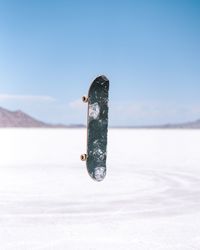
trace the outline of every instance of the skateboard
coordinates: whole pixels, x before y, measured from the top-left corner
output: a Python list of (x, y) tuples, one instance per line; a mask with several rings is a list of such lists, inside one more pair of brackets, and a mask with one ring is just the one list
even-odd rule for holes
[(83, 96), (83, 102), (88, 103), (87, 122), (87, 153), (81, 155), (81, 160), (86, 161), (87, 170), (92, 179), (96, 181), (102, 181), (106, 175), (106, 169), (107, 147), (107, 142), (108, 120), (108, 102), (109, 84), (109, 80), (103, 75), (96, 78), (92, 83), (90, 87), (88, 92), (88, 96)]

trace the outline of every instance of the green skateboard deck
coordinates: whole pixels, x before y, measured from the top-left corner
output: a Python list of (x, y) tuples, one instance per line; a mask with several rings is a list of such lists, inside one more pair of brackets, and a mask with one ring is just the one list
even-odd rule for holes
[(92, 178), (97, 181), (102, 181), (106, 174), (106, 169), (107, 147), (107, 142), (108, 120), (108, 100), (109, 84), (109, 80), (104, 76), (99, 76), (94, 80), (89, 89), (88, 93), (88, 97), (83, 97), (83, 101), (88, 102), (87, 135), (87, 154), (82, 156), (82, 160), (86, 160), (87, 169), (89, 174)]

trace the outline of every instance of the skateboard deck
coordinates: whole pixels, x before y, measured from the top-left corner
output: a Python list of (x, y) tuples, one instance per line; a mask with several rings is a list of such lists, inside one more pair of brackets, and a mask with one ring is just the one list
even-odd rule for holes
[(102, 181), (106, 174), (106, 169), (107, 147), (107, 141), (108, 119), (108, 100), (109, 84), (109, 80), (104, 76), (98, 76), (92, 83), (89, 89), (88, 93), (88, 97), (83, 97), (83, 101), (88, 103), (87, 122), (87, 154), (81, 156), (81, 159), (86, 161), (86, 164), (89, 175), (96, 181)]

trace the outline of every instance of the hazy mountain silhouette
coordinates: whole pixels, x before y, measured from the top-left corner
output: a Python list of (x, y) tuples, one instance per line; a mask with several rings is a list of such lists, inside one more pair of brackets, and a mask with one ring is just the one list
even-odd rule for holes
[(198, 119), (198, 120), (190, 122), (180, 123), (175, 124), (171, 123), (164, 124), (158, 125), (150, 125), (134, 126), (120, 126), (122, 127), (115, 126), (115, 128), (134, 128), (138, 129), (136, 128), (151, 129), (200, 129), (200, 119)]
[(198, 119), (198, 120), (190, 122), (188, 122), (177, 124), (165, 124), (160, 126), (160, 128), (195, 128), (193, 129), (198, 128), (200, 128), (200, 119)]
[(1, 107), (0, 108), (0, 126), (1, 128), (6, 127), (12, 127), (31, 128), (59, 128), (78, 127), (83, 127), (83, 125), (72, 125), (54, 124), (49, 124), (38, 120), (21, 111), (21, 110), (14, 111), (10, 111)]

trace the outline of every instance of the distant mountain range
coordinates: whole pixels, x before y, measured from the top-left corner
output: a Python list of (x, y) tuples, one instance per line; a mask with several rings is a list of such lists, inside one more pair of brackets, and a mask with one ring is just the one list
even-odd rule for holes
[(76, 128), (83, 127), (85, 126), (80, 124), (73, 125), (55, 124), (51, 124), (40, 121), (32, 117), (25, 113), (20, 110), (14, 111), (10, 111), (6, 109), (0, 107), (0, 128), (18, 127), (19, 128), (73, 128), (78, 127)]
[(161, 125), (139, 126), (130, 126), (125, 128), (136, 128), (153, 129), (200, 129), (200, 119), (197, 120), (192, 122), (179, 123), (175, 124), (171, 123)]
[[(162, 128), (171, 129), (169, 128), (177, 129), (175, 128), (180, 129), (200, 129), (200, 119), (198, 119), (198, 120), (190, 122), (181, 123), (177, 124), (166, 124), (158, 126), (152, 126), (152, 128)], [(151, 126), (148, 127), (151, 128)]]
[[(82, 124), (69, 125), (61, 124), (51, 124), (40, 121), (23, 112), (20, 110), (14, 111), (10, 111), (6, 109), (0, 107), (0, 128), (10, 128), (14, 127), (23, 128), (81, 128), (86, 126)], [(154, 129), (158, 128), (163, 129), (200, 129), (200, 119), (195, 121), (177, 124), (170, 124), (146, 126), (127, 126), (119, 127), (115, 126), (115, 128), (145, 128)]]

